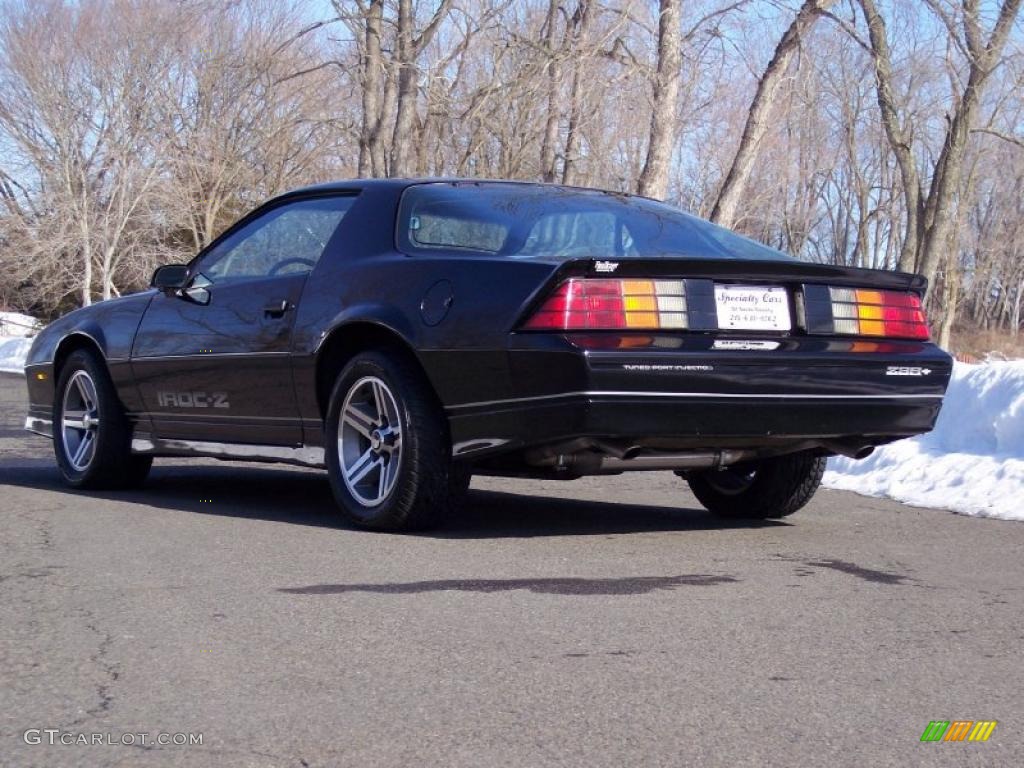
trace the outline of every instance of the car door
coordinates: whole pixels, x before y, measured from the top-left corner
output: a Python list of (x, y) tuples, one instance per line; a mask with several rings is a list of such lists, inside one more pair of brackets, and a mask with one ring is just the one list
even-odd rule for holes
[(351, 196), (320, 196), (286, 201), (245, 219), (212, 244), (191, 264), (189, 281), (182, 290), (156, 294), (143, 317), (133, 345), (131, 366), (155, 433), (158, 437), (274, 445), (296, 445), (303, 439), (293, 382), (290, 355), (292, 329), (302, 288), (353, 201)]

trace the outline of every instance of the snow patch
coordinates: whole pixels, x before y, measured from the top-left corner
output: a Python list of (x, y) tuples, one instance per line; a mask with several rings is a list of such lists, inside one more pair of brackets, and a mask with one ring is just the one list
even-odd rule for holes
[(824, 480), (825, 487), (853, 491), (866, 495), (888, 497), (911, 505), (943, 508), (962, 514), (1024, 521), (1024, 360), (973, 365), (957, 363), (934, 432), (878, 448), (869, 458), (860, 461), (839, 457), (831, 459)]
[(25, 362), (35, 334), (41, 327), (39, 321), (30, 316), (14, 312), (0, 312), (0, 372), (23, 373)]

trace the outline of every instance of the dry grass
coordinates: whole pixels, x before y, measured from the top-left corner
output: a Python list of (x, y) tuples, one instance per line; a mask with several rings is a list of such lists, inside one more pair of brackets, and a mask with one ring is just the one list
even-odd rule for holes
[(980, 360), (991, 354), (994, 358), (1002, 357), (1008, 359), (1024, 359), (1024, 332), (1019, 333), (1015, 338), (1005, 331), (989, 331), (970, 329), (956, 329), (951, 333), (950, 352), (961, 359), (975, 358)]

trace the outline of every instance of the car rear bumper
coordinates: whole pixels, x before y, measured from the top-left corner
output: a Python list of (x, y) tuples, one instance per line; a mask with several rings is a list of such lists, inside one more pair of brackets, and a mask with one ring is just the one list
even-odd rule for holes
[(864, 438), (863, 443), (878, 444), (928, 431), (934, 426), (951, 371), (951, 358), (931, 343), (908, 342), (864, 344), (847, 340), (776, 339), (777, 348), (752, 352), (714, 350), (715, 338), (669, 337), (631, 338), (630, 348), (596, 349), (585, 346), (585, 340), (549, 334), (517, 335), (509, 359), (519, 396), (464, 401), (447, 406), (455, 455), (469, 458), (585, 437), (661, 442), (667, 448), (731, 448)]

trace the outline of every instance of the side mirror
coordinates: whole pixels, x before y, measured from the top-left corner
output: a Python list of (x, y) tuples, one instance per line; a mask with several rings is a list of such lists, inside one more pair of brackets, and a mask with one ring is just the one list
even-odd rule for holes
[(165, 291), (177, 290), (183, 288), (188, 278), (188, 265), (177, 264), (159, 266), (154, 272), (151, 279), (150, 287)]

